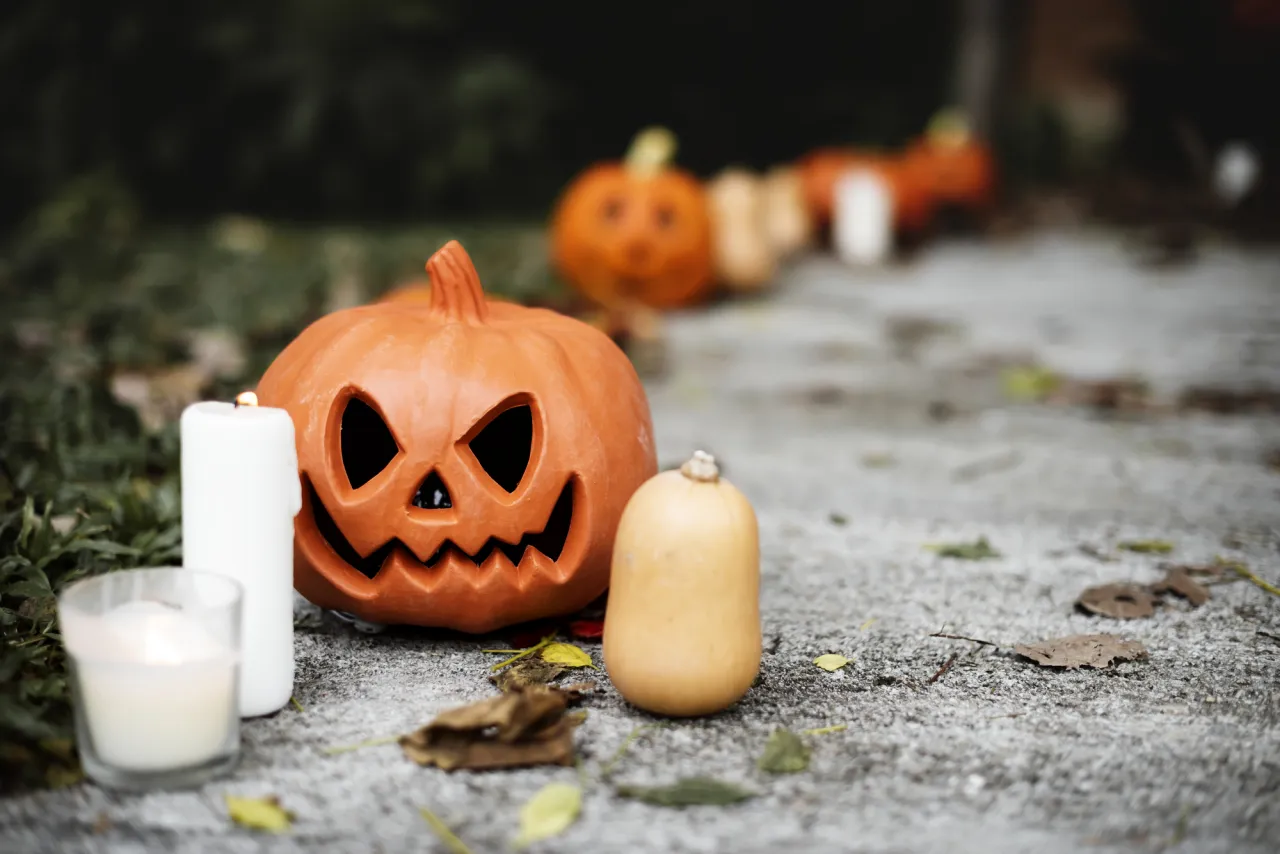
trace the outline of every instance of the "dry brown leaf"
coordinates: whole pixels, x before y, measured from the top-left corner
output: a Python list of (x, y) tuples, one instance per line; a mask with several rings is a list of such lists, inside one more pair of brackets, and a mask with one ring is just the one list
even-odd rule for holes
[(1186, 570), (1179, 568), (1174, 568), (1166, 571), (1166, 577), (1153, 585), (1151, 589), (1155, 593), (1171, 593), (1185, 599), (1194, 607), (1199, 607), (1205, 604), (1210, 598), (1209, 590), (1191, 577)]
[(555, 681), (567, 669), (559, 665), (536, 658), (530, 657), (517, 662), (499, 673), (490, 675), (489, 679), (503, 692), (534, 685), (545, 685)]
[(244, 372), (247, 362), (244, 340), (232, 330), (224, 327), (210, 327), (190, 333), (188, 337), (188, 347), (193, 364), (205, 371), (211, 377), (230, 379), (239, 376)]
[(514, 687), (507, 692), (472, 704), (447, 710), (425, 727), (400, 739), (400, 743), (407, 757), (422, 765), (434, 765), (444, 770), (509, 768), (536, 765), (569, 765), (574, 763), (573, 730), (582, 720), (563, 714), (572, 697), (565, 692), (545, 685)]
[(1148, 653), (1144, 645), (1138, 641), (1125, 640), (1113, 634), (1102, 633), (1087, 635), (1077, 635), (1052, 639), (1032, 644), (1020, 644), (1015, 646), (1015, 652), (1038, 663), (1042, 666), (1075, 669), (1083, 667), (1103, 669), (1118, 661), (1128, 661), (1147, 657)]
[(111, 377), (110, 390), (116, 401), (135, 410), (144, 429), (150, 432), (158, 432), (168, 423), (177, 419), (186, 406), (201, 399), (201, 393), (214, 378), (205, 366), (194, 362), (153, 372), (120, 372)]
[(1120, 619), (1130, 619), (1150, 617), (1155, 613), (1155, 598), (1147, 588), (1128, 583), (1114, 583), (1089, 588), (1082, 592), (1077, 602), (1083, 609), (1098, 615)]
[(597, 686), (595, 682), (591, 681), (583, 681), (559, 686), (559, 690), (563, 691), (567, 695), (569, 704), (572, 705), (581, 700), (584, 695), (595, 692)]

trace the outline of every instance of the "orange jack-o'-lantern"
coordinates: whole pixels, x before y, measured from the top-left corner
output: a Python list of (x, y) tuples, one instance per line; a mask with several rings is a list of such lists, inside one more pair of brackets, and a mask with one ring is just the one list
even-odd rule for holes
[(932, 212), (929, 194), (917, 176), (908, 171), (899, 159), (884, 155), (843, 148), (824, 148), (812, 152), (797, 162), (796, 167), (799, 173), (806, 202), (816, 222), (828, 225), (832, 217), (836, 184), (843, 173), (852, 168), (866, 168), (880, 176), (888, 185), (894, 205), (894, 225), (897, 230), (909, 232), (919, 231), (928, 224)]
[(986, 213), (994, 201), (996, 178), (994, 158), (988, 147), (971, 135), (964, 117), (956, 111), (943, 111), (934, 118), (924, 136), (908, 147), (902, 158), (904, 169), (926, 190), (937, 208), (951, 208), (974, 214)]
[(615, 530), (625, 503), (635, 489), (656, 471), (651, 419), (643, 388), (628, 359), (603, 333), (557, 312), (486, 300), (470, 258), (452, 241), (431, 257), (428, 302), (388, 302), (346, 309), (317, 319), (278, 356), (257, 387), (262, 404), (286, 408), (295, 423), (305, 506), (295, 521), (295, 587), (313, 603), (376, 623), (433, 626), (476, 632), (579, 610), (606, 590)]
[(704, 188), (694, 176), (669, 164), (675, 145), (673, 136), (663, 129), (651, 128), (638, 135), (624, 162), (596, 164), (574, 179), (559, 199), (550, 222), (552, 260), (563, 278), (590, 299), (606, 307), (634, 301), (660, 309), (690, 304), (707, 294), (713, 284), (712, 223)]

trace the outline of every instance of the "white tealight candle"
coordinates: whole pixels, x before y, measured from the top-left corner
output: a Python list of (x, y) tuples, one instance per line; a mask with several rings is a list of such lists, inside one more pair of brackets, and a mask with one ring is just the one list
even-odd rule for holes
[(137, 772), (153, 772), (192, 767), (234, 753), (237, 745), (236, 650), (209, 632), (198, 619), (156, 602), (134, 600), (100, 614), (63, 613), (61, 620), (62, 633), (75, 667), (78, 698), (96, 759), (116, 769)]
[(854, 168), (844, 173), (836, 182), (834, 190), (832, 225), (832, 242), (836, 253), (844, 262), (857, 265), (882, 263), (892, 251), (893, 237), (894, 202), (891, 189), (883, 178), (870, 169)]
[(239, 403), (203, 402), (190, 405), (181, 416), (181, 476), (183, 523), (183, 566), (234, 577), (243, 587), (241, 648), (244, 652), (240, 670), (240, 714), (246, 718), (280, 710), (292, 696), (294, 672), (293, 645), (293, 518), (301, 508), (301, 490), (296, 457), (294, 425), (284, 409), (257, 406), (255, 397), (248, 392)]

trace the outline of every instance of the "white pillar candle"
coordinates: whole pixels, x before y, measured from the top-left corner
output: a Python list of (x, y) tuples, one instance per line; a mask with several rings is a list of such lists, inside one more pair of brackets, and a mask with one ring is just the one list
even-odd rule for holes
[(257, 406), (255, 396), (249, 406), (215, 401), (191, 404), (181, 416), (181, 481), (183, 520), (183, 565), (188, 568), (215, 572), (235, 578), (243, 587), (240, 684), (240, 714), (246, 718), (280, 710), (292, 696), (294, 673), (293, 642), (293, 518), (301, 508), (301, 488), (298, 472), (293, 424), (285, 409)]
[(197, 619), (155, 602), (134, 600), (101, 614), (61, 613), (60, 623), (65, 645), (72, 658), (82, 714), (97, 759), (115, 769), (150, 772), (192, 767), (235, 752), (237, 747), (236, 650), (223, 639), (213, 635)]
[(832, 243), (838, 257), (846, 263), (859, 265), (884, 263), (893, 249), (894, 202), (890, 188), (885, 180), (871, 169), (853, 168), (842, 174), (835, 183), (832, 228)]

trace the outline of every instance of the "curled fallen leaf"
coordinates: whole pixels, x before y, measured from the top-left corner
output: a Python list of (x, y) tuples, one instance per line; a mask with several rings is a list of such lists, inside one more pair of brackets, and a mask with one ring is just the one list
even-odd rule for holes
[(807, 769), (810, 761), (810, 750), (796, 734), (786, 729), (778, 728), (771, 734), (757, 763), (760, 770), (770, 773), (795, 773)]
[(574, 760), (573, 731), (582, 720), (564, 714), (572, 696), (549, 685), (519, 686), (497, 696), (442, 712), (431, 723), (399, 740), (406, 756), (421, 765), (434, 765), (444, 770), (469, 769), (478, 770), (543, 765), (571, 765)]
[(513, 846), (520, 848), (561, 834), (575, 822), (582, 808), (582, 793), (580, 788), (574, 784), (552, 782), (546, 785), (520, 809), (520, 832)]
[(1210, 598), (1209, 590), (1191, 577), (1189, 573), (1183, 568), (1176, 567), (1166, 571), (1166, 577), (1152, 586), (1151, 590), (1155, 593), (1170, 593), (1185, 599), (1193, 607), (1199, 607), (1205, 604)]
[(1138, 585), (1127, 583), (1113, 583), (1089, 588), (1080, 594), (1077, 603), (1081, 608), (1093, 614), (1120, 619), (1130, 619), (1150, 617), (1155, 613), (1155, 598), (1149, 590)]
[(844, 667), (849, 664), (851, 660), (839, 654), (830, 653), (819, 656), (815, 659), (813, 663), (820, 668), (829, 672), (834, 672)]
[(540, 656), (543, 661), (569, 668), (586, 667), (595, 668), (590, 655), (575, 645), (557, 642), (549, 644), (542, 648)]
[(620, 786), (615, 791), (621, 797), (639, 800), (655, 805), (671, 807), (681, 807), (699, 805), (729, 805), (754, 797), (755, 793), (732, 784), (705, 777), (693, 777), (682, 779), (670, 785), (654, 787)]
[(229, 817), (236, 823), (244, 827), (276, 833), (282, 833), (289, 830), (294, 816), (282, 807), (278, 798), (272, 795), (262, 798), (245, 798), (229, 795), (223, 795)]
[(489, 678), (501, 691), (505, 692), (533, 685), (545, 685), (553, 682), (566, 671), (563, 666), (545, 661), (539, 658), (526, 658), (495, 674), (491, 674)]
[(1083, 667), (1103, 669), (1118, 661), (1127, 661), (1146, 658), (1148, 654), (1144, 645), (1139, 641), (1125, 640), (1115, 635), (1102, 633), (1087, 635), (1078, 635), (1052, 639), (1032, 644), (1019, 644), (1014, 647), (1016, 653), (1032, 660), (1043, 666), (1076, 669)]

